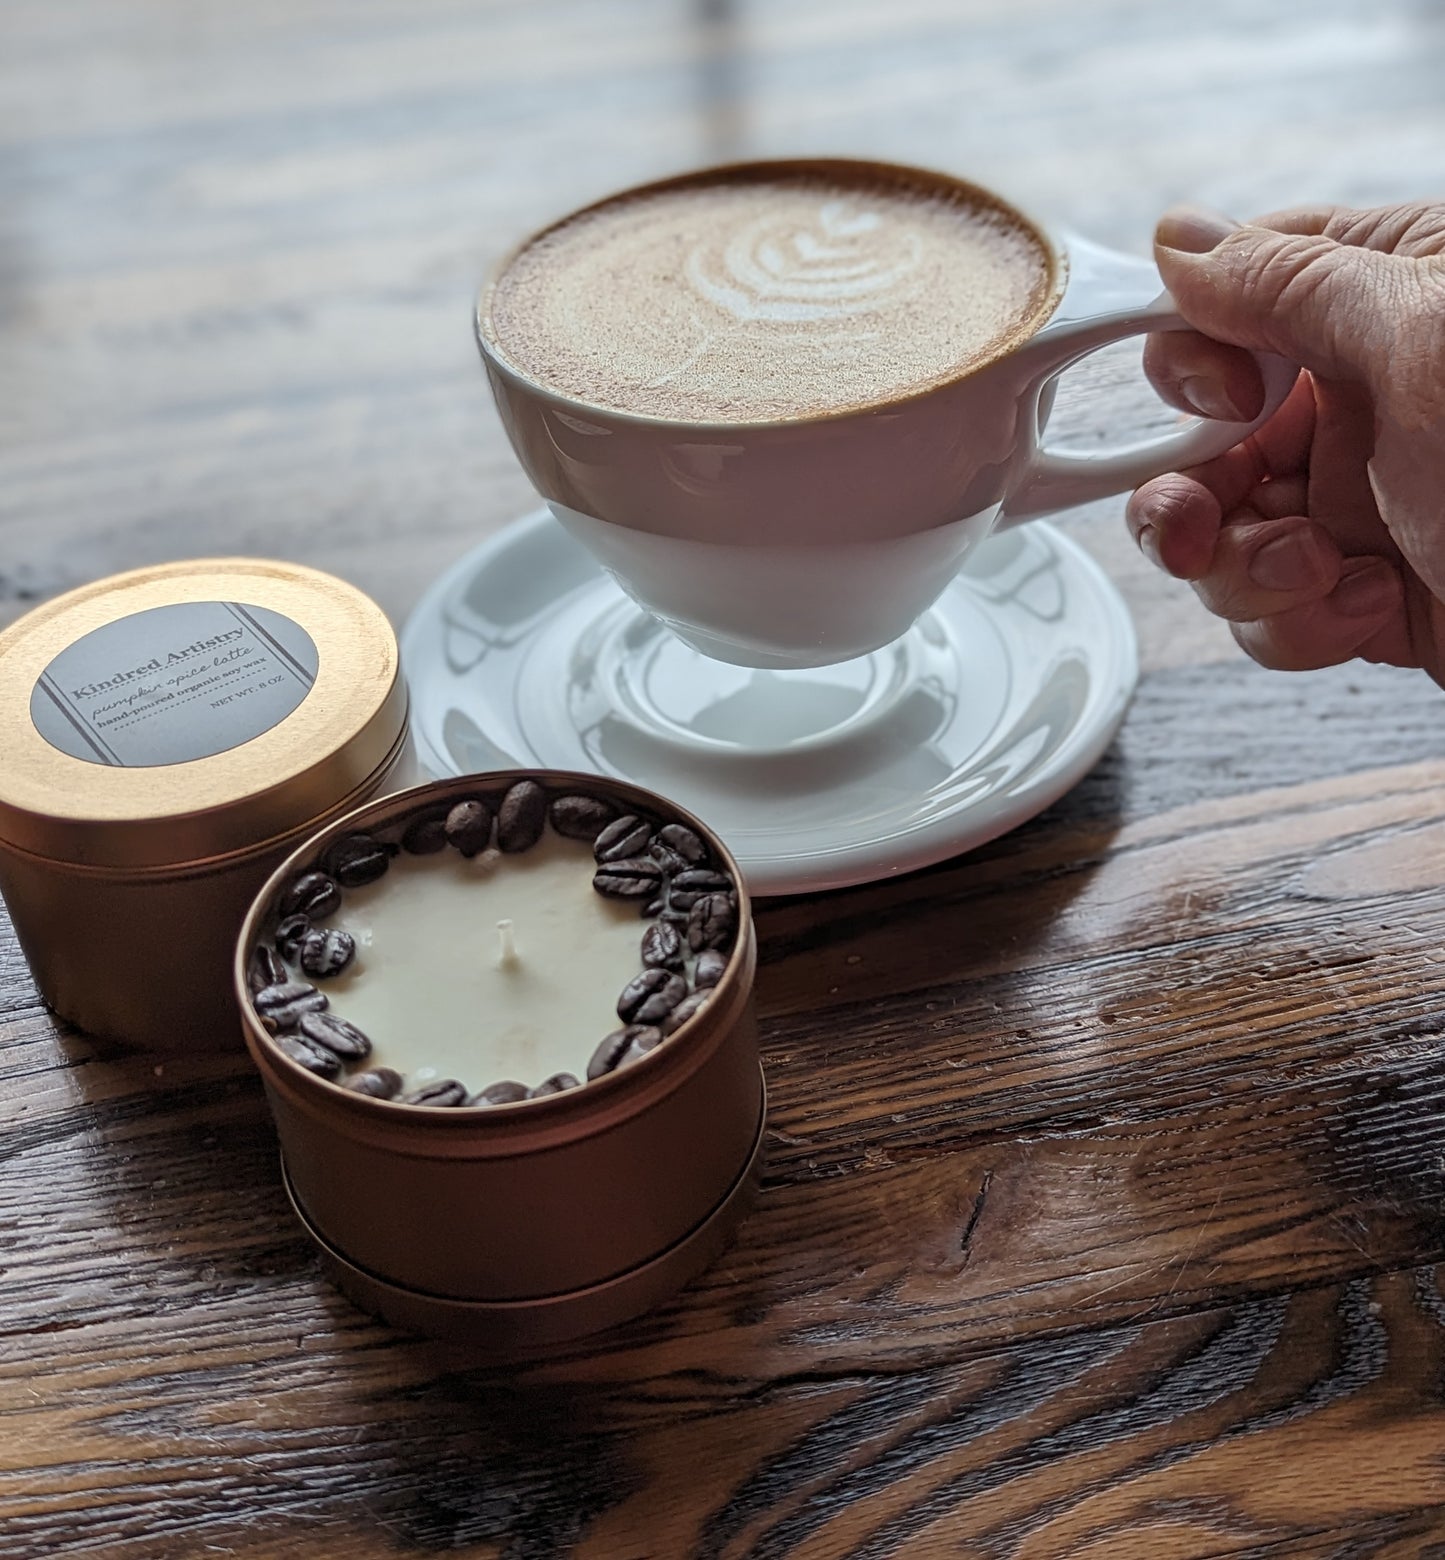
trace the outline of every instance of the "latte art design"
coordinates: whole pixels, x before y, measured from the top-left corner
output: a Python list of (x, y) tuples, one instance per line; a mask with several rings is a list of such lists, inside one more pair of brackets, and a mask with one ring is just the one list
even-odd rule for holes
[(923, 248), (917, 235), (888, 222), (885, 214), (844, 199), (824, 199), (810, 225), (762, 218), (710, 247), (700, 246), (688, 255), (686, 276), (703, 298), (740, 321), (764, 320), (794, 323), (850, 316), (893, 300), (920, 273)]
[(959, 374), (996, 353), (1038, 310), (1048, 287), (1048, 265), (1037, 241), (1017, 222), (990, 206), (881, 182), (855, 186), (804, 177), (733, 181), (718, 180), (617, 199), (554, 228), (520, 252), (498, 282), (490, 299), (490, 330), (501, 352), (533, 379), (593, 404), (660, 417), (734, 421), (781, 418), (876, 404)]

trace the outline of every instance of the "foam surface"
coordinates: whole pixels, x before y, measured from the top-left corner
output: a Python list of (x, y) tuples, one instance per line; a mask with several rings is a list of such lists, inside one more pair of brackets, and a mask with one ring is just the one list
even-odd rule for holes
[(999, 209), (881, 179), (855, 183), (801, 175), (708, 182), (618, 199), (554, 227), (523, 250), (503, 274), (490, 299), (491, 335), (508, 359), (532, 379), (596, 405), (664, 417), (742, 421), (825, 412), (886, 401), (952, 377), (995, 356), (1031, 321), (1049, 289), (1049, 265), (1032, 233)]

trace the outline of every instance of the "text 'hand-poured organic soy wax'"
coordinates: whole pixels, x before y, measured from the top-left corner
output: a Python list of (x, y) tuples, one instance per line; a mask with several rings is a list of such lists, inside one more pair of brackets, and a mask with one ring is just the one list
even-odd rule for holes
[(351, 586), (319, 571), (261, 559), (211, 559), (139, 569), (83, 587), (37, 607), (0, 635), (0, 888), (42, 995), (58, 1014), (98, 1037), (169, 1050), (237, 1044), (240, 1024), (228, 974), (237, 930), (254, 893), (280, 859), (324, 823), (403, 780), (407, 702), (394, 635), (380, 607)]
[(759, 1152), (764, 1108), (751, 996), (755, 949), (745, 889), (726, 847), (699, 822), (654, 794), (594, 777), (549, 773), (465, 776), (406, 792), (357, 811), (296, 853), (273, 877), (248, 918), (235, 966), (251, 1050), (268, 1087), (294, 1204), (342, 1287), (365, 1306), (402, 1325), (457, 1338), (500, 1356), (545, 1348), (635, 1314), (677, 1287), (719, 1249), (745, 1206)]

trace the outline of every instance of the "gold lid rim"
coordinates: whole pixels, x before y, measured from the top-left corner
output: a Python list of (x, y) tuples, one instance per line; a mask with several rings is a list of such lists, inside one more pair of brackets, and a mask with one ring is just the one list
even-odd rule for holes
[[(318, 569), (268, 559), (206, 558), (145, 567), (96, 581), (41, 604), (0, 634), (0, 842), (42, 857), (82, 865), (126, 867), (166, 866), (233, 853), (297, 827), (349, 795), (386, 762), (406, 726), (407, 700), (395, 635), (381, 607), (355, 587)], [(97, 628), (153, 607), (225, 599), (282, 613), (310, 634), (319, 654), (315, 682), (300, 704), (268, 729), (207, 757), (161, 766), (109, 767), (73, 757), (47, 742), (30, 717), (30, 698), (37, 679), (63, 649)]]

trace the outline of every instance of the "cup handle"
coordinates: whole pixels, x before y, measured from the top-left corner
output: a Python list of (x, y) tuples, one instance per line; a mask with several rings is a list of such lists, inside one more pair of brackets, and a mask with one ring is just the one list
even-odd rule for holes
[(1049, 449), (1041, 443), (1039, 399), (1060, 373), (1093, 351), (1131, 335), (1191, 328), (1178, 313), (1152, 264), (1073, 237), (1067, 242), (1071, 280), (1056, 315), (1019, 353), (1018, 361), (1031, 378), (1032, 394), (1023, 413), (1033, 419), (1033, 435), (1021, 482), (1010, 492), (996, 528), (1129, 491), (1156, 476), (1207, 461), (1245, 439), (1271, 417), (1287, 397), (1297, 378), (1298, 366), (1272, 354), (1254, 353), (1264, 382), (1265, 400), (1260, 414), (1248, 423), (1192, 418), (1176, 431), (1109, 451), (1075, 452)]

